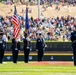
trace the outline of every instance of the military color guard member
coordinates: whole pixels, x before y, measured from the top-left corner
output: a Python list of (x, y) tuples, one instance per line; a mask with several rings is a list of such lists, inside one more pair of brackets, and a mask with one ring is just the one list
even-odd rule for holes
[(5, 53), (6, 45), (6, 40), (3, 40), (3, 35), (4, 33), (2, 29), (0, 29), (0, 63), (3, 63), (4, 51)]
[(74, 61), (74, 66), (76, 66), (76, 26), (74, 26), (75, 28), (73, 32), (72, 31), (71, 35), (72, 47), (73, 51)]
[(38, 62), (43, 60), (43, 58), (45, 47), (45, 43), (41, 33), (40, 32), (38, 38), (37, 36), (36, 45), (36, 49), (38, 53)]
[(24, 62), (27, 63), (28, 63), (30, 50), (31, 50), (31, 41), (29, 37), (27, 32), (24, 32), (24, 37), (26, 38), (23, 39), (24, 47), (23, 46), (24, 54)]
[(20, 48), (20, 42), (17, 38), (16, 40), (13, 36), (12, 41), (12, 46), (11, 46), (13, 58), (13, 63), (17, 63), (18, 55)]

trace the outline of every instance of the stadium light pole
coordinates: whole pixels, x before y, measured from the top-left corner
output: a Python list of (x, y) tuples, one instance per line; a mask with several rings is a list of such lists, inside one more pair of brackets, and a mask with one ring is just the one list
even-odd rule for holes
[(38, 19), (40, 19), (40, 0), (38, 0)]

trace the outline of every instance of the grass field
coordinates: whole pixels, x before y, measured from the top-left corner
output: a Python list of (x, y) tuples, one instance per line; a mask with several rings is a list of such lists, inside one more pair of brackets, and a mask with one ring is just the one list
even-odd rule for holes
[(60, 62), (62, 61), (58, 62), (54, 62), (56, 61), (48, 62), (49, 61), (45, 62), (28, 62), (30, 63), (19, 62), (16, 64), (11, 63), (13, 62), (9, 62), (5, 63), (5, 62), (2, 64), (0, 64), (0, 75), (76, 75), (76, 68), (74, 65), (73, 67), (73, 62)]

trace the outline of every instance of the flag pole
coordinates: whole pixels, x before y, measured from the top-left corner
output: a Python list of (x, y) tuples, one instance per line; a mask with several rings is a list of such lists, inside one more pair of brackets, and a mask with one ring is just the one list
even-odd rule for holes
[[(38, 0), (38, 21), (40, 19), (40, 0)], [(38, 23), (39, 23), (40, 22), (38, 22)]]
[[(25, 27), (25, 33), (28, 33), (28, 31)], [(28, 10), (28, 4), (27, 2), (26, 7)], [(27, 10), (26, 11), (27, 13)], [(26, 20), (26, 17), (25, 18)]]

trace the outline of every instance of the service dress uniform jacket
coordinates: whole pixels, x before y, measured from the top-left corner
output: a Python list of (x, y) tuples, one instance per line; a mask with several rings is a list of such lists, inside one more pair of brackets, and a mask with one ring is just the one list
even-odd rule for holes
[(73, 31), (71, 34), (72, 47), (73, 51), (74, 60), (74, 64), (76, 67), (76, 31)]
[(12, 39), (12, 46), (11, 46), (13, 58), (13, 63), (17, 63), (19, 50), (20, 50), (20, 41), (16, 41), (15, 39)]
[(43, 38), (37, 38), (36, 43), (36, 48), (38, 51), (38, 61), (42, 61), (43, 60), (43, 56), (45, 48), (45, 44)]
[(6, 49), (6, 41), (0, 38), (0, 63), (4, 62), (3, 61), (4, 53)]
[(24, 54), (24, 62), (27, 63), (28, 63), (30, 50), (31, 50), (31, 40), (29, 38), (25, 38), (23, 39), (24, 47), (23, 46)]

